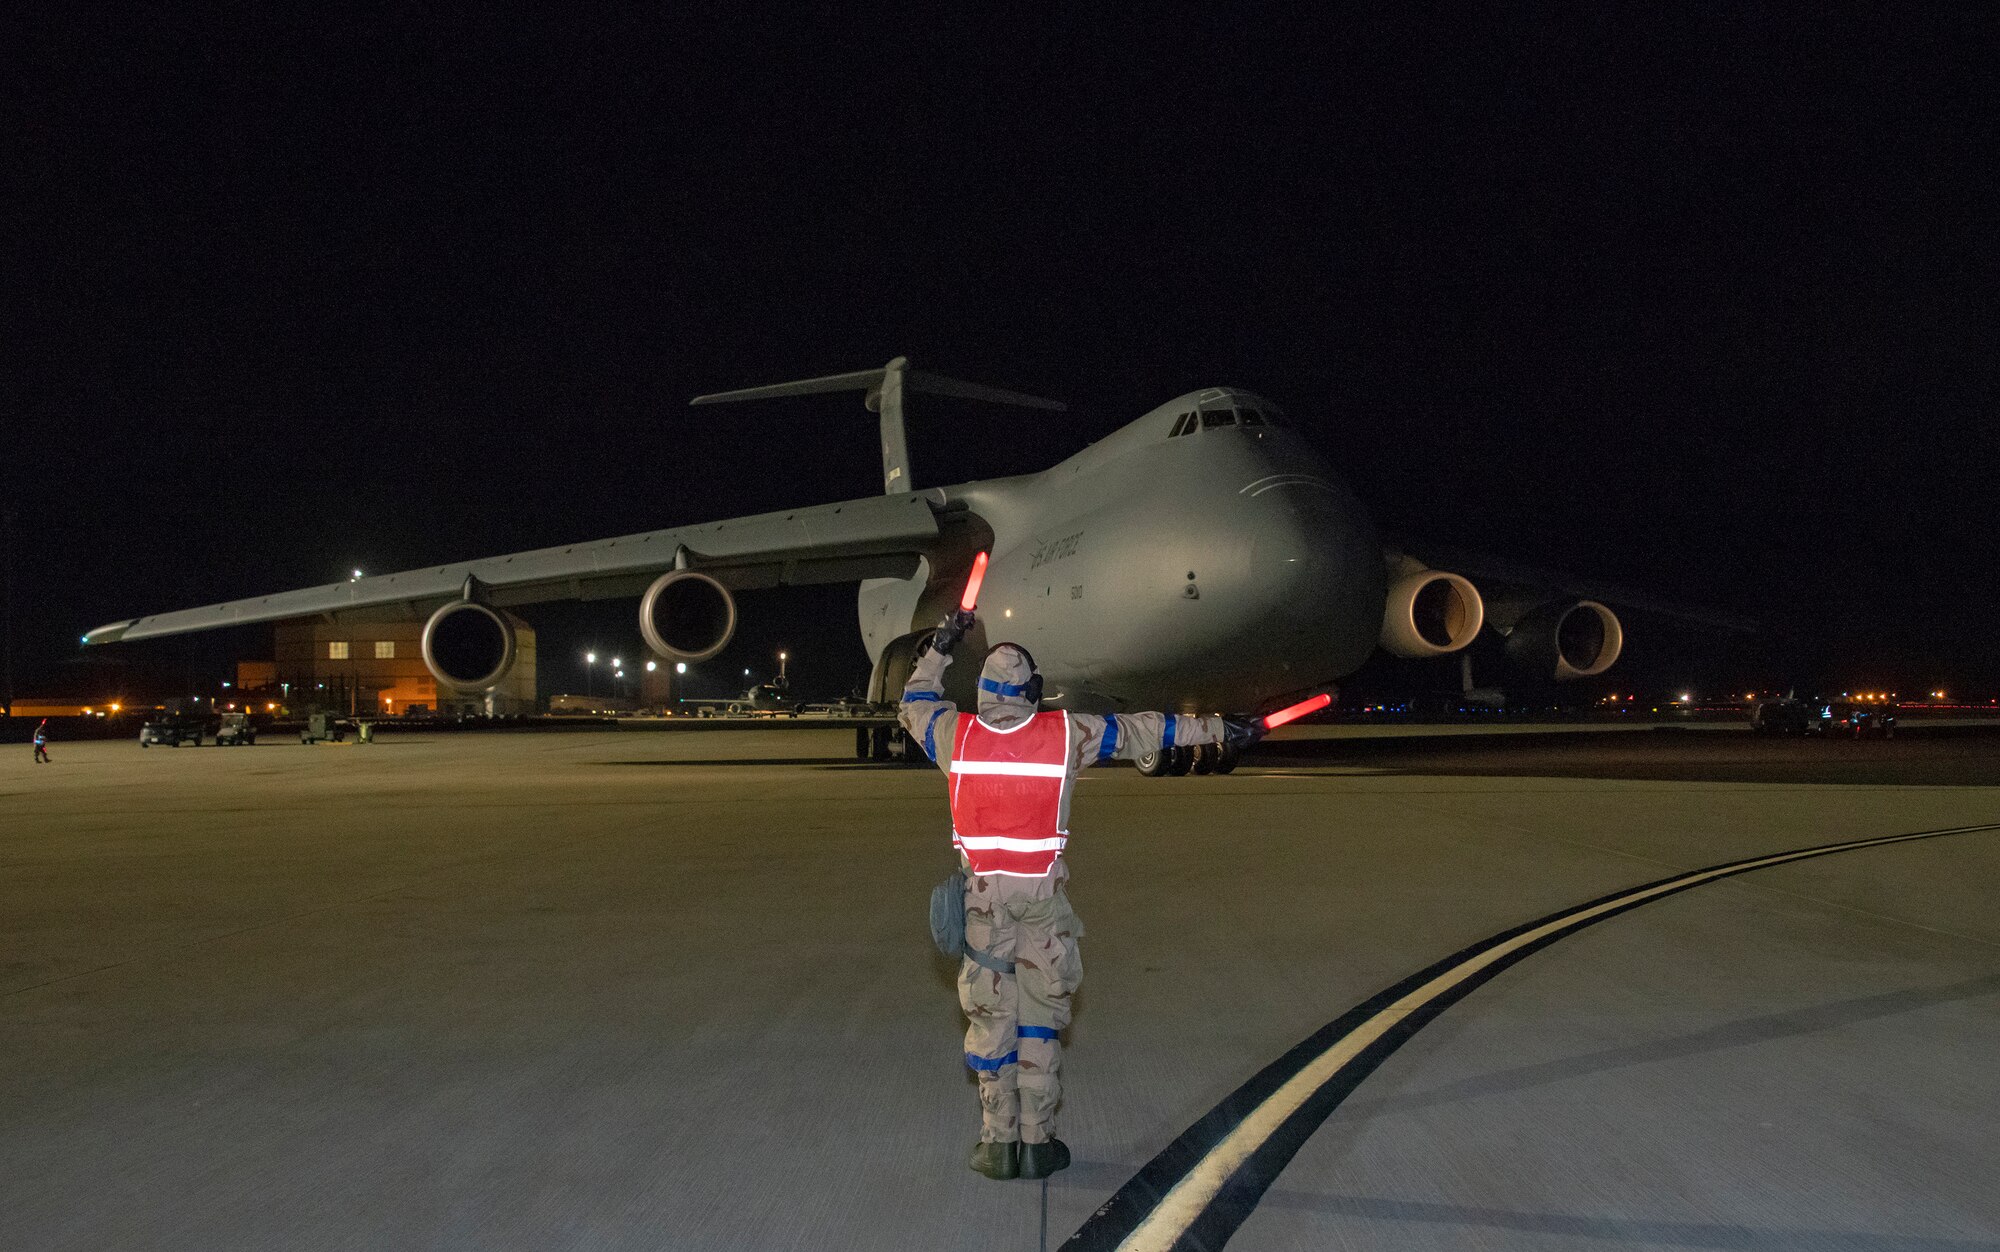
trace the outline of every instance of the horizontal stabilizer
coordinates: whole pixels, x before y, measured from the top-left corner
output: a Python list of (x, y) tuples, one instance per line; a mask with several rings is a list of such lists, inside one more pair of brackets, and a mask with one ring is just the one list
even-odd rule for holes
[(901, 355), (880, 368), (697, 396), (690, 404), (701, 405), (853, 391), (866, 392), (865, 406), (880, 415), (880, 433), (885, 492), (893, 494), (911, 490), (911, 479), (902, 408), (902, 394), (908, 390), (1002, 404), (1066, 412), (1067, 406), (1061, 402), (913, 370)]
[(973, 400), (1055, 411), (1067, 411), (1067, 405), (1062, 402), (967, 382), (919, 371), (908, 371), (905, 376), (905, 387), (923, 392)]
[(1068, 406), (1062, 402), (906, 368), (908, 359), (899, 357), (888, 366), (810, 379), (708, 394), (696, 397), (690, 402), (693, 406), (852, 391), (870, 392), (881, 386), (887, 374), (893, 370), (901, 374), (904, 389), (981, 401), (1064, 412)]
[(881, 368), (866, 370), (806, 380), (734, 390), (695, 397), (690, 403), (695, 406), (701, 405), (850, 391), (865, 391), (880, 385), (885, 371)]

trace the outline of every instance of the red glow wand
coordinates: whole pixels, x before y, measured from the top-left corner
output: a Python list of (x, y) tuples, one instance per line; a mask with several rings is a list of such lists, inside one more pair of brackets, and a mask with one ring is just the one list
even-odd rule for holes
[(1266, 730), (1270, 730), (1328, 706), (1333, 701), (1330, 693), (1320, 693), (1296, 704), (1272, 713), (1263, 719)]
[(976, 556), (961, 601), (961, 609), (969, 613), (975, 610), (988, 563), (988, 552), (980, 551)]

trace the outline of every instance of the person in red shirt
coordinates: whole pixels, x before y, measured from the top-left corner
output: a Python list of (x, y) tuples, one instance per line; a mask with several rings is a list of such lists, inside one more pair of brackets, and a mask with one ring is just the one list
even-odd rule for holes
[(1069, 1165), (1069, 1150), (1054, 1132), (1060, 1099), (1061, 1031), (1070, 1021), (1071, 999), (1084, 974), (1078, 944), (1085, 930), (1064, 893), (1069, 810), (1076, 773), (1096, 763), (1141, 756), (1180, 745), (1253, 743), (1263, 729), (1251, 719), (1148, 713), (1102, 715), (1039, 710), (1043, 681), (1032, 656), (1024, 646), (1006, 641), (989, 649), (982, 668), (976, 716), (966, 717), (943, 694), (943, 678), (955, 646), (977, 620), (962, 609), (944, 620), (921, 653), (901, 697), (900, 724), (948, 777), (954, 842), (966, 874), (966, 949), (958, 979), (959, 1002), (968, 1019), (964, 1059), (978, 1077), (983, 1126), (969, 1165), (994, 1179), (1044, 1178)]

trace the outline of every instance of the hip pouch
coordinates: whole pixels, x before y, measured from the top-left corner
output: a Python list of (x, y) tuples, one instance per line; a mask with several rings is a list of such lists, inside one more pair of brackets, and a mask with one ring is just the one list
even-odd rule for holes
[(966, 942), (964, 897), (967, 885), (966, 876), (961, 868), (934, 887), (931, 894), (929, 918), (932, 939), (938, 950), (947, 957), (958, 958), (965, 954)]

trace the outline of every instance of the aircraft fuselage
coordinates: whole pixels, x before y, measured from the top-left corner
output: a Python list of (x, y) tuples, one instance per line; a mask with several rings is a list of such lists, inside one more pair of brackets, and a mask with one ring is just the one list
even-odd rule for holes
[[(1206, 712), (1254, 710), (1329, 684), (1361, 666), (1377, 643), (1385, 591), (1383, 553), (1374, 526), (1359, 502), (1295, 431), (1274, 423), (1273, 407), (1246, 392), (1217, 388), (1177, 398), (1043, 473), (936, 489), (957, 544), (908, 580), (873, 580), (862, 585), (859, 607), (864, 638), (873, 657), (898, 639), (935, 624), (958, 597), (973, 552), (989, 546), (992, 556), (979, 607), (980, 622), (959, 655), (977, 659), (992, 643), (1015, 641), (1032, 651), (1045, 676), (1051, 706), (1094, 712), (1159, 708)], [(951, 675), (955, 696), (969, 699), (976, 662)], [(1245, 409), (1263, 420), (1244, 425)]]

